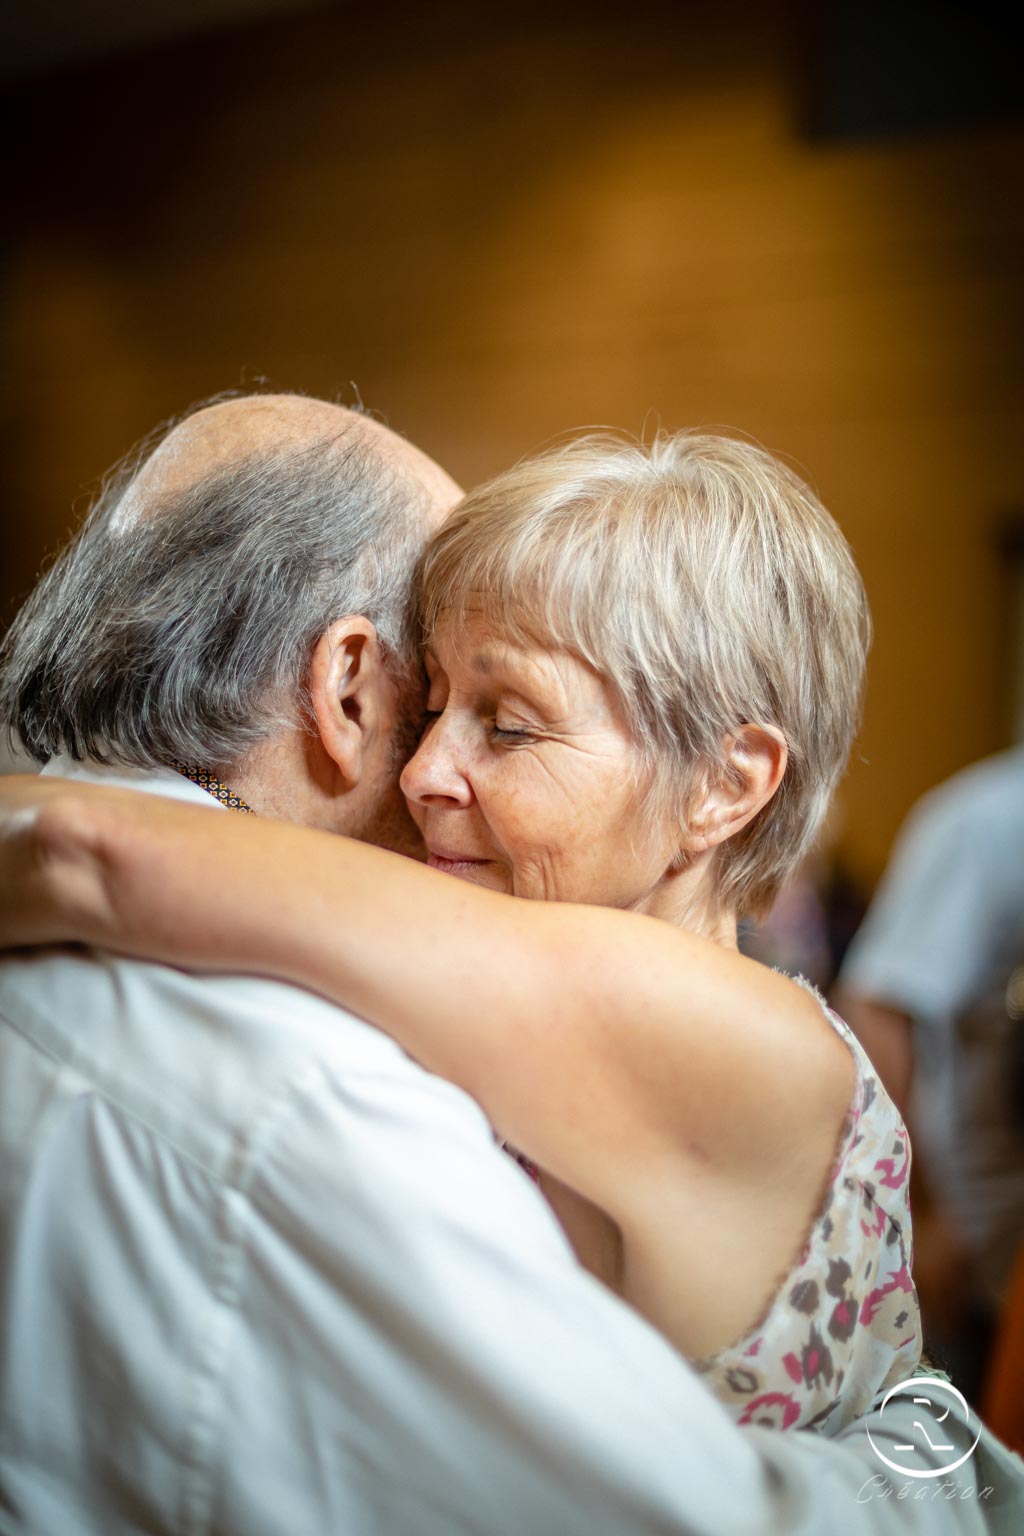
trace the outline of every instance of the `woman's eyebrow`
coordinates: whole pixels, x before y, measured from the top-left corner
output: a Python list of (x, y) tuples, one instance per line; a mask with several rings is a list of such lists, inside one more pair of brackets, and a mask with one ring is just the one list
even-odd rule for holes
[[(482, 651), (473, 654), (468, 658), (460, 658), (468, 670), (488, 677), (494, 672), (496, 664), (493, 653)], [(424, 660), (429, 659), (440, 672), (445, 672), (444, 667), (432, 645), (428, 642), (423, 646)]]
[(543, 687), (545, 682), (543, 670), (535, 661), (530, 661), (512, 649), (492, 649), (477, 650), (468, 658), (468, 669), (478, 675), (489, 678), (496, 676), (501, 681), (509, 682), (517, 690), (523, 684), (529, 688)]
[[(496, 657), (493, 651), (481, 650), (471, 654), (467, 657), (464, 652), (458, 655), (458, 661), (470, 671), (488, 676), (501, 667), (502, 663), (500, 657)], [(427, 643), (424, 647), (424, 652), (441, 670), (445, 670), (431, 644)]]

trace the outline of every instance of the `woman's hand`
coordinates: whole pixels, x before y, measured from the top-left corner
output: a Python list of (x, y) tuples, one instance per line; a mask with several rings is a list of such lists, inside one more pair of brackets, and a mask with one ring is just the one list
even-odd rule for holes
[[(0, 949), (68, 942), (81, 942), (139, 956), (215, 969), (232, 958), (214, 923), (177, 921), (178, 913), (191, 911), (196, 891), (216, 890), (217, 830), (227, 834), (230, 849), (236, 820), (210, 809), (135, 791), (49, 777), (15, 776), (0, 779)], [(251, 865), (239, 862), (238, 879), (244, 883)]]
[(104, 903), (88, 797), (64, 780), (21, 775), (0, 778), (0, 949), (92, 938), (88, 916), (96, 917)]

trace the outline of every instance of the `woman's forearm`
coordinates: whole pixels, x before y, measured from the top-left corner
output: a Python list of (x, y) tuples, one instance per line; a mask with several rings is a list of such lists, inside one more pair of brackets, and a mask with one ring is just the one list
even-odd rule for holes
[[(237, 816), (156, 797), (76, 786), (55, 797), (34, 822), (45, 897), (57, 912), (48, 938), (74, 938), (146, 957), (208, 970), (265, 974), (310, 987), (388, 1031), (422, 1064), (472, 1093), (499, 1130), (556, 1175), (612, 1212), (638, 1165), (664, 1165), (683, 1155), (713, 1160), (722, 1136), (723, 1101), (755, 1129), (764, 1088), (787, 1058), (762, 1025), (773, 1013), (773, 993), (790, 985), (763, 969), (654, 919), (598, 908), (526, 901), (487, 891), (364, 844), (278, 822)], [(790, 1060), (777, 1087), (789, 1097), (799, 1073)], [(722, 1034), (721, 1018), (732, 1016), (750, 1023)]]
[[(607, 1152), (619, 1147), (619, 1162), (643, 1141), (644, 1105), (635, 1099), (615, 1040), (629, 1030), (628, 1009), (609, 1005), (609, 989), (600, 982), (600, 954), (617, 952), (591, 931), (627, 915), (529, 902), (489, 892), (373, 846), (279, 822), (244, 818), (133, 793), (98, 792), (82, 800), (76, 791), (60, 801), (58, 883), (62, 927), (78, 924), (80, 937), (127, 953), (206, 970), (268, 975), (314, 989), (387, 1031), (422, 1064), (473, 1094), (500, 1132), (584, 1192), (608, 1201), (599, 1181), (603, 1153), (591, 1150), (599, 1125)], [(76, 874), (85, 896), (72, 894)]]
[(527, 1014), (544, 999), (557, 1008), (556, 976), (540, 931), (553, 926), (541, 908), (477, 888), (372, 846), (281, 822), (236, 817), (159, 797), (53, 779), (11, 778), (0, 787), (0, 864), (6, 896), (0, 910), (0, 943), (5, 947), (72, 940), (197, 969), (267, 975), (314, 989), (386, 1029), (426, 1065), (484, 1097), (480, 1083), (519, 1003)]
[(112, 915), (107, 905), (102, 863), (98, 855), (89, 795), (59, 779), (20, 775), (0, 779), (0, 949), (68, 941), (104, 942), (113, 929)]

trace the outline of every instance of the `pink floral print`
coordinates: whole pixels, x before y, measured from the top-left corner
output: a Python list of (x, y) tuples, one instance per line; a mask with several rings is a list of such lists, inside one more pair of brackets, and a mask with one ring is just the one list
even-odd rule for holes
[(846, 1025), (821, 1002), (827, 1017), (849, 1046), (858, 1069), (855, 1090), (828, 1191), (802, 1253), (758, 1326), (732, 1347), (697, 1365), (710, 1387), (742, 1423), (763, 1424), (782, 1429), (811, 1428), (832, 1435), (860, 1414), (879, 1391), (908, 1377), (919, 1362), (921, 1347), (920, 1313), (911, 1275), (912, 1243), (909, 1202), (910, 1145), (905, 1126), (861, 1046)]

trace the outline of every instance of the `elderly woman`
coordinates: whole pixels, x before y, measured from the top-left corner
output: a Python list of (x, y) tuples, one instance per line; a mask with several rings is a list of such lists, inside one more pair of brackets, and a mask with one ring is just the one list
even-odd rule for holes
[[(854, 1038), (811, 990), (738, 954), (737, 917), (762, 911), (813, 841), (843, 768), (856, 726), (869, 626), (862, 586), (841, 532), (805, 484), (757, 447), (720, 437), (681, 434), (643, 446), (592, 436), (527, 461), (468, 496), (433, 541), (421, 571), (430, 721), (402, 780), (431, 867), (355, 842), (249, 817), (216, 817), (140, 797), (94, 806), (72, 863), (82, 937), (172, 961), (274, 974), (315, 988), (389, 1031), (415, 1058), (475, 1096), (500, 1134), (529, 1158), (582, 1263), (651, 1320), (695, 1365), (741, 1420), (837, 1430), (917, 1364), (921, 1331), (911, 1273), (906, 1130)], [(222, 923), (195, 897), (215, 882)]]

